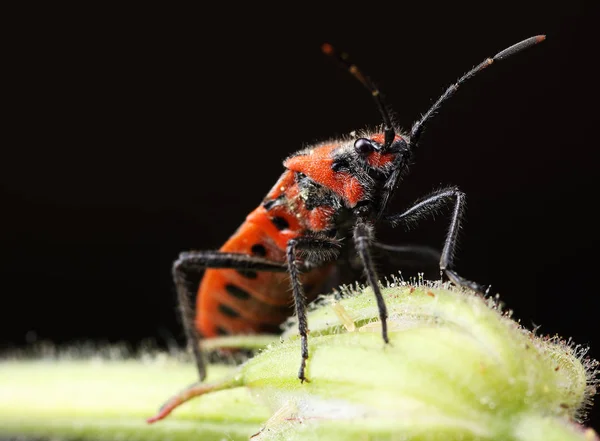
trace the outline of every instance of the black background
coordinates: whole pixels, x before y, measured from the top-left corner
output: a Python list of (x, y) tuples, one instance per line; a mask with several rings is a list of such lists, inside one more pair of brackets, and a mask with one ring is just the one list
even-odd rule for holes
[[(591, 356), (600, 358), (597, 316), (598, 306), (597, 151), (597, 48), (591, 8), (572, 0), (563, 4), (487, 2), (480, 6), (444, 6), (421, 2), (314, 8), (290, 4), (285, 9), (224, 5), (221, 10), (133, 9), (28, 10), (15, 15), (4, 59), (9, 115), (1, 162), (0, 290), (3, 300), (0, 336), (5, 347), (23, 347), (31, 340), (129, 342), (134, 345), (149, 337), (163, 345), (171, 339), (183, 342), (170, 275), (171, 263), (182, 249), (217, 249), (267, 193), (282, 171), (282, 159), (305, 145), (381, 122), (368, 93), (319, 51), (325, 40), (344, 50), (379, 84), (398, 120), (406, 129), (464, 71), (500, 50), (531, 35), (547, 34), (547, 42), (495, 65), (463, 87), (427, 126), (413, 169), (396, 194), (392, 207), (400, 210), (430, 190), (454, 183), (467, 193), (468, 205), (456, 266), (461, 275), (491, 286), (527, 327), (541, 325), (540, 332), (561, 335), (592, 346)], [(440, 248), (448, 222), (440, 218), (412, 231), (381, 229), (377, 237), (389, 243), (424, 243)]]

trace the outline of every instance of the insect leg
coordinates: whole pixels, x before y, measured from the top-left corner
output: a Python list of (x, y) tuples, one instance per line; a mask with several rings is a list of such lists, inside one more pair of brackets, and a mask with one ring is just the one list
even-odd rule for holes
[(364, 267), (367, 280), (374, 292), (377, 302), (382, 329), (382, 336), (385, 343), (389, 343), (389, 339), (387, 333), (387, 316), (388, 318), (387, 308), (379, 286), (379, 279), (373, 261), (370, 250), (373, 240), (372, 225), (365, 222), (359, 218), (354, 228), (354, 243), (358, 254)]
[(287, 272), (286, 264), (279, 263), (248, 255), (235, 253), (224, 253), (216, 251), (194, 251), (181, 253), (178, 259), (173, 263), (172, 272), (173, 279), (176, 287), (179, 309), (188, 344), (191, 345), (200, 380), (203, 381), (206, 376), (206, 366), (199, 343), (201, 338), (194, 324), (194, 311), (190, 301), (193, 293), (190, 289), (188, 275), (200, 272), (207, 268), (214, 268), (277, 272)]
[(456, 285), (466, 287), (479, 292), (484, 293), (485, 289), (480, 285), (462, 277), (452, 270), (454, 254), (456, 246), (465, 204), (465, 194), (455, 187), (448, 188), (436, 191), (420, 201), (404, 212), (396, 215), (388, 216), (384, 219), (394, 227), (401, 223), (410, 224), (428, 215), (433, 215), (449, 203), (455, 201), (450, 224), (440, 259), (440, 270)]
[(306, 254), (306, 261), (316, 257), (319, 261), (323, 261), (328, 256), (330, 260), (336, 255), (339, 245), (337, 242), (324, 239), (320, 239), (305, 237), (288, 240), (286, 253), (287, 257), (287, 264), (298, 323), (298, 327), (301, 340), (301, 363), (298, 375), (301, 382), (308, 381), (305, 375), (306, 363), (309, 356), (308, 349), (308, 339), (307, 341), (308, 327), (306, 313), (306, 297), (301, 283), (299, 279), (301, 267), (297, 261), (298, 254)]

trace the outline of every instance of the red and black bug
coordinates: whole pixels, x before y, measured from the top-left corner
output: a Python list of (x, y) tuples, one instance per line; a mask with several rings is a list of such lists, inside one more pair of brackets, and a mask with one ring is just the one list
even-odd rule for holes
[[(264, 199), (219, 251), (183, 252), (173, 266), (173, 275), (186, 334), (194, 353), (200, 381), (205, 378), (206, 370), (199, 340), (220, 335), (277, 331), (282, 322), (294, 312), (289, 305), (293, 298), (301, 340), (301, 360), (298, 377), (305, 382), (305, 366), (308, 358), (306, 304), (315, 297), (316, 290), (330, 275), (337, 256), (346, 247), (352, 247), (363, 266), (367, 281), (376, 296), (384, 342), (388, 342), (386, 305), (378, 284), (378, 275), (373, 264), (372, 248), (380, 248), (389, 252), (406, 251), (406, 247), (394, 247), (376, 242), (372, 235), (377, 224), (397, 225), (418, 220), (449, 204), (453, 204), (451, 221), (439, 261), (440, 271), (454, 284), (479, 291), (484, 290), (481, 286), (458, 275), (452, 268), (452, 261), (463, 210), (465, 196), (458, 188), (452, 187), (435, 191), (402, 213), (388, 213), (388, 202), (409, 165), (425, 125), (442, 104), (454, 94), (459, 86), (492, 64), (544, 40), (545, 36), (535, 36), (518, 43), (485, 60), (462, 76), (444, 92), (424, 115), (414, 123), (409, 133), (404, 134), (394, 126), (379, 90), (356, 66), (349, 63), (345, 54), (338, 55), (330, 45), (323, 45), (323, 51), (337, 60), (370, 91), (383, 119), (383, 130), (362, 132), (343, 139), (331, 140), (294, 153), (284, 161), (285, 171)], [(196, 314), (191, 311), (188, 279), (189, 273), (205, 271), (197, 293)], [(432, 255), (424, 248), (412, 248), (413, 255), (426, 258)]]

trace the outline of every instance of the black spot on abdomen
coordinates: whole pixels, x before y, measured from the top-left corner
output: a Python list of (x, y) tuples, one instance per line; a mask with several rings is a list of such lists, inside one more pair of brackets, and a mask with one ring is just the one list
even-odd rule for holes
[(233, 284), (227, 284), (225, 287), (226, 291), (232, 296), (238, 299), (245, 300), (249, 299), (251, 296), (248, 292), (241, 288)]
[(251, 249), (252, 254), (257, 256), (264, 257), (265, 257), (267, 252), (265, 247), (261, 244), (254, 244)]
[(289, 228), (289, 224), (287, 220), (285, 218), (281, 217), (273, 217), (272, 219), (271, 217), (271, 222), (275, 225), (277, 229), (281, 231), (282, 230)]
[(215, 329), (217, 334), (222, 336), (229, 335), (229, 332), (225, 329), (219, 326), (218, 325)]
[(237, 318), (239, 317), (239, 313), (232, 308), (224, 304), (219, 304), (218, 307), (219, 311), (224, 315), (231, 318)]

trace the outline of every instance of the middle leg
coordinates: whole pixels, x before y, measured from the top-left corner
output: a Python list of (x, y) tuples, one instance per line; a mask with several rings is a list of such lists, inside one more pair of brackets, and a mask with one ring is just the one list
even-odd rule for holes
[(308, 380), (305, 374), (307, 360), (309, 356), (308, 347), (308, 326), (306, 314), (306, 306), (307, 301), (300, 278), (301, 264), (297, 261), (297, 257), (302, 254), (305, 259), (305, 262), (330, 260), (337, 255), (339, 244), (332, 240), (307, 237), (300, 237), (288, 241), (286, 250), (288, 270), (293, 296), (296, 314), (298, 321), (298, 328), (301, 339), (301, 363), (298, 374), (298, 378), (303, 382)]

